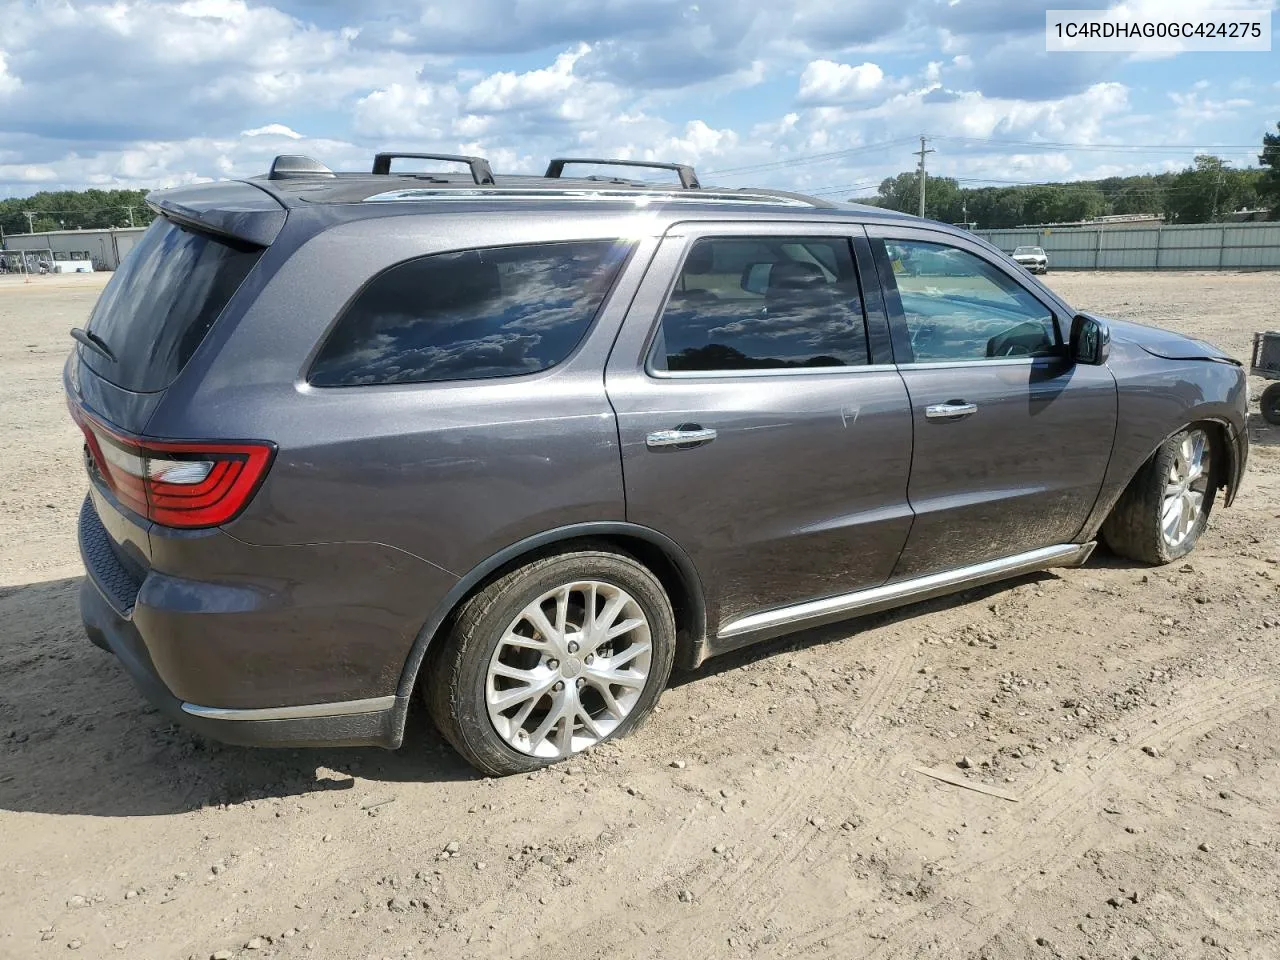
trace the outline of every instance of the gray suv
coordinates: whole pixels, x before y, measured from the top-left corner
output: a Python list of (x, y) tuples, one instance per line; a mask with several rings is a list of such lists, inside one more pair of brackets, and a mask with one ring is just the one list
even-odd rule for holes
[[(1100, 536), (1114, 552), (1141, 563), (1164, 564), (1191, 551), (1220, 491), (1229, 505), (1247, 461), (1245, 375), (1214, 346), (1159, 330), (1080, 314), (1001, 252), (964, 231), (895, 213), (767, 190), (705, 188), (685, 165), (622, 163), (672, 177), (670, 186), (607, 175), (569, 178), (560, 159), (541, 176), (495, 176), (482, 158), (379, 154), (371, 174), (336, 174), (308, 158), (278, 157), (267, 177), (160, 191), (149, 198), (158, 218), (103, 292), (65, 367), (65, 392), (84, 437), (89, 487), (78, 529), (87, 575), (80, 601), (89, 639), (112, 652), (159, 708), (213, 738), (244, 744), (400, 744), (415, 690), (461, 755), (490, 775), (532, 770), (628, 732), (652, 710), (672, 670), (766, 638), (1033, 571), (1084, 564)], [(454, 173), (391, 172), (408, 157), (466, 167)]]

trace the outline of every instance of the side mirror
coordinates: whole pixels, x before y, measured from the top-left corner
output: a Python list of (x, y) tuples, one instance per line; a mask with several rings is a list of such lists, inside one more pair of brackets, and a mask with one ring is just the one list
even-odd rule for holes
[(1109, 355), (1110, 335), (1109, 328), (1103, 321), (1085, 314), (1077, 314), (1072, 321), (1069, 344), (1069, 356), (1076, 363), (1091, 365), (1103, 365), (1107, 360)]

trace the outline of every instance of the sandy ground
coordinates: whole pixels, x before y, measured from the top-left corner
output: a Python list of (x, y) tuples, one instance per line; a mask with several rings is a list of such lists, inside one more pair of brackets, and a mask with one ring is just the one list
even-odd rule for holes
[[(86, 317), (102, 281), (99, 276), (0, 283), (0, 454), (2, 458), (0, 600), (0, 957), (270, 957), (802, 957), (1167, 958), (1280, 957), (1280, 433), (1254, 418), (1251, 475), (1234, 509), (1218, 512), (1190, 563), (1145, 570), (1101, 553), (1084, 569), (1039, 575), (768, 645), (677, 678), (653, 720), (632, 738), (530, 779), (480, 780), (416, 716), (402, 751), (252, 751), (209, 744), (165, 722), (146, 706), (114, 661), (85, 642), (77, 620), (74, 518), (83, 489), (76, 435), (65, 413), (58, 378), (70, 326)], [(1051, 274), (1047, 280), (1079, 307), (1183, 329), (1245, 355), (1252, 330), (1276, 325), (1280, 273), (1207, 275)], [(941, 769), (1001, 794), (958, 788), (916, 770)]]

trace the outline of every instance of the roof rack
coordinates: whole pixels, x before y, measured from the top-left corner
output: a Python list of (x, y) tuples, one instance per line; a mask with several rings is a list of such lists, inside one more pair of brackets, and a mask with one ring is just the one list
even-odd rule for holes
[(550, 162), (544, 175), (545, 178), (560, 178), (566, 164), (590, 164), (635, 167), (676, 171), (683, 189), (699, 189), (700, 185), (693, 167), (685, 164), (615, 159), (587, 158), (555, 158)]
[(416, 159), (433, 160), (463, 164), (468, 166), (475, 185), (491, 185), (495, 183), (493, 172), (487, 159), (481, 157), (460, 155), (425, 153), (380, 152), (375, 155), (372, 171), (374, 175), (388, 175), (391, 171), (391, 160), (396, 159)]
[(335, 173), (322, 163), (311, 158), (299, 155), (279, 155), (273, 161), (268, 174), (268, 180), (279, 180), (306, 177), (321, 177), (328, 178), (335, 177)]

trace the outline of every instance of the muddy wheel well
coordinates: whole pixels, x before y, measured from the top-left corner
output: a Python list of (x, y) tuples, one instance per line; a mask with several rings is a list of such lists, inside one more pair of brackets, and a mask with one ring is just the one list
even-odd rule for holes
[[(469, 598), (495, 580), (532, 561), (553, 555), (591, 549), (604, 549), (628, 555), (647, 567), (661, 582), (671, 601), (677, 633), (676, 666), (685, 668), (695, 666), (706, 628), (706, 610), (700, 582), (689, 561), (646, 537), (624, 532), (592, 533), (568, 536), (516, 552), (479, 578), (454, 600), (447, 614), (430, 636), (423, 663), (429, 663), (431, 651), (440, 648), (438, 641), (452, 629), (458, 612)], [(430, 670), (419, 666), (413, 685), (418, 686)]]

